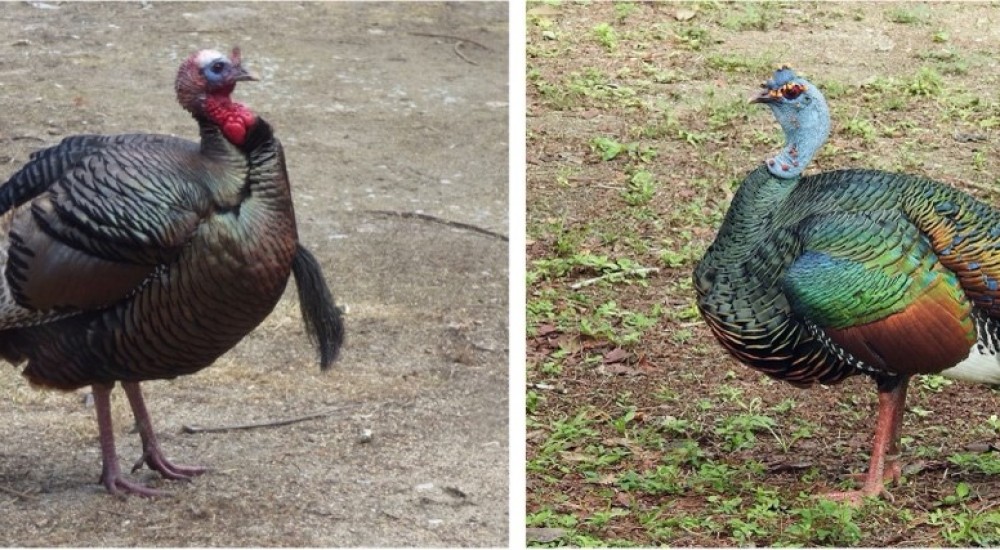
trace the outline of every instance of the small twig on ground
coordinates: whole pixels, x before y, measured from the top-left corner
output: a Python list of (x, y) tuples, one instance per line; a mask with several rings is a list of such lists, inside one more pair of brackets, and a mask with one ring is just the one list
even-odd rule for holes
[(21, 498), (27, 500), (33, 500), (37, 499), (37, 496), (27, 493), (25, 493), (0, 485), (0, 492)]
[(570, 288), (576, 290), (584, 287), (589, 286), (606, 279), (616, 277), (625, 277), (631, 275), (645, 275), (660, 272), (659, 268), (654, 267), (650, 268), (638, 268), (621, 271), (611, 272), (598, 277), (583, 280), (569, 286)]
[(453, 50), (457, 56), (466, 62), (473, 65), (478, 65), (478, 63), (472, 60), (467, 57), (461, 52), (460, 47), (463, 42), (462, 41), (458, 41), (454, 43)]
[(447, 220), (426, 214), (414, 212), (402, 211), (378, 210), (366, 210), (365, 212), (378, 215), (399, 217), (403, 218), (418, 219), (476, 232), (498, 238), (504, 241), (509, 241), (509, 237), (505, 235), (490, 230), (466, 223)]
[(453, 35), (432, 33), (418, 32), (409, 32), (408, 34), (415, 36), (419, 36), (451, 39), (472, 44), (488, 51), (493, 51), (492, 49), (480, 43), (473, 40)]
[(313, 419), (330, 416), (341, 410), (339, 408), (287, 419), (267, 421), (253, 423), (212, 427), (205, 427), (194, 425), (182, 425), (182, 431), (189, 434), (213, 432), (220, 432), (251, 429), (266, 427), (274, 427), (287, 425)]

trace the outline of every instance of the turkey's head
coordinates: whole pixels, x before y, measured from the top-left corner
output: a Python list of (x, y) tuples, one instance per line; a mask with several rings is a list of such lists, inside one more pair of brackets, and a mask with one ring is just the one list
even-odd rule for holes
[(767, 160), (769, 169), (776, 177), (789, 178), (798, 177), (812, 158), (828, 137), (830, 128), (830, 118), (826, 100), (818, 88), (798, 75), (791, 69), (785, 66), (775, 71), (773, 78), (764, 83), (761, 91), (749, 100), (753, 103), (767, 104), (786, 135), (786, 145), (779, 154)]
[(242, 144), (248, 129), (254, 124), (256, 117), (251, 111), (241, 104), (230, 101), (230, 96), (237, 82), (258, 80), (255, 76), (242, 67), (240, 51), (237, 46), (228, 57), (216, 50), (206, 49), (195, 52), (184, 61), (178, 71), (175, 86), (178, 102), (188, 111), (197, 116), (204, 117), (219, 125), (227, 139), (238, 146)]

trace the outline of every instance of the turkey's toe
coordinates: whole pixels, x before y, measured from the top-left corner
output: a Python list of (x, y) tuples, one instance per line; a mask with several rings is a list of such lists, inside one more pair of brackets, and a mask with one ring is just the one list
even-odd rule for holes
[[(898, 483), (902, 475), (902, 466), (900, 462), (894, 460), (886, 463), (882, 478), (883, 483)], [(847, 475), (847, 477), (861, 483), (867, 482), (868, 473), (853, 473)]]
[(168, 460), (159, 450), (147, 449), (134, 465), (132, 471), (134, 472), (139, 469), (145, 464), (152, 470), (158, 471), (165, 478), (175, 480), (189, 480), (195, 476), (200, 475), (208, 471), (206, 467), (179, 464), (175, 464)]
[(841, 491), (817, 494), (814, 498), (825, 499), (844, 502), (846, 504), (856, 507), (862, 506), (865, 498), (874, 497), (885, 495), (890, 501), (894, 501), (894, 497), (890, 492), (886, 490), (883, 483), (879, 482), (867, 483), (859, 490), (847, 491)]
[(119, 473), (107, 472), (103, 472), (100, 481), (112, 495), (123, 498), (130, 494), (145, 497), (165, 497), (172, 496), (170, 493), (148, 487), (140, 483), (130, 481), (121, 476)]

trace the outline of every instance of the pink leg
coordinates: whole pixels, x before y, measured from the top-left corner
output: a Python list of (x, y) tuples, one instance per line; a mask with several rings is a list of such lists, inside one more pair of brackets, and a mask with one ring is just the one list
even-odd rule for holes
[(840, 500), (844, 500), (853, 505), (860, 505), (864, 497), (878, 496), (883, 493), (885, 480), (898, 480), (901, 470), (898, 460), (898, 443), (905, 405), (908, 377), (906, 377), (892, 390), (879, 392), (878, 418), (868, 472), (861, 490), (830, 493), (818, 496)]
[(133, 472), (137, 470), (145, 463), (150, 469), (158, 471), (166, 478), (187, 480), (204, 473), (208, 470), (203, 467), (181, 465), (170, 462), (163, 454), (161, 450), (142, 396), (141, 390), (138, 382), (122, 382), (122, 386), (130, 403), (139, 431), (143, 446), (143, 454), (133, 466)]
[(100, 481), (112, 495), (122, 496), (126, 494), (134, 494), (149, 497), (165, 495), (164, 493), (134, 482), (129, 481), (122, 477), (116, 452), (110, 406), (110, 394), (114, 384), (94, 384), (92, 387), (94, 395), (103, 465)]

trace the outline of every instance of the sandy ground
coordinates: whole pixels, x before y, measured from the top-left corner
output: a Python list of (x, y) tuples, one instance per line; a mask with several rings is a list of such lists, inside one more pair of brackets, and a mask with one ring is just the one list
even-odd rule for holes
[[(245, 64), (263, 79), (240, 87), (236, 96), (272, 123), (285, 146), (302, 241), (318, 255), (337, 300), (348, 308), (348, 341), (338, 368), (322, 375), (301, 327), (292, 285), (269, 320), (217, 364), (192, 377), (145, 384), (148, 403), (168, 454), (177, 461), (208, 465), (214, 470), (190, 483), (167, 482), (145, 469), (132, 476), (176, 494), (170, 499), (112, 498), (96, 483), (100, 466), (93, 412), (82, 391), (68, 394), (34, 390), (11, 367), (0, 370), (0, 545), (95, 545), (286, 545), (506, 545), (508, 519), (507, 242), (502, 238), (410, 217), (389, 217), (372, 211), (418, 212), (507, 235), (507, 5), (500, 4), (52, 4), (35, 2), (0, 5), (0, 178), (16, 171), (31, 151), (77, 133), (160, 132), (196, 138), (195, 124), (174, 102), (172, 83), (179, 62), (195, 49), (242, 46)], [(113, 394), (119, 453), (125, 466), (138, 456), (139, 445), (123, 395)], [(181, 433), (184, 425), (215, 426), (289, 418), (318, 412), (331, 415), (282, 427), (195, 434)], [(369, 443), (358, 438), (366, 428), (374, 435)]]

